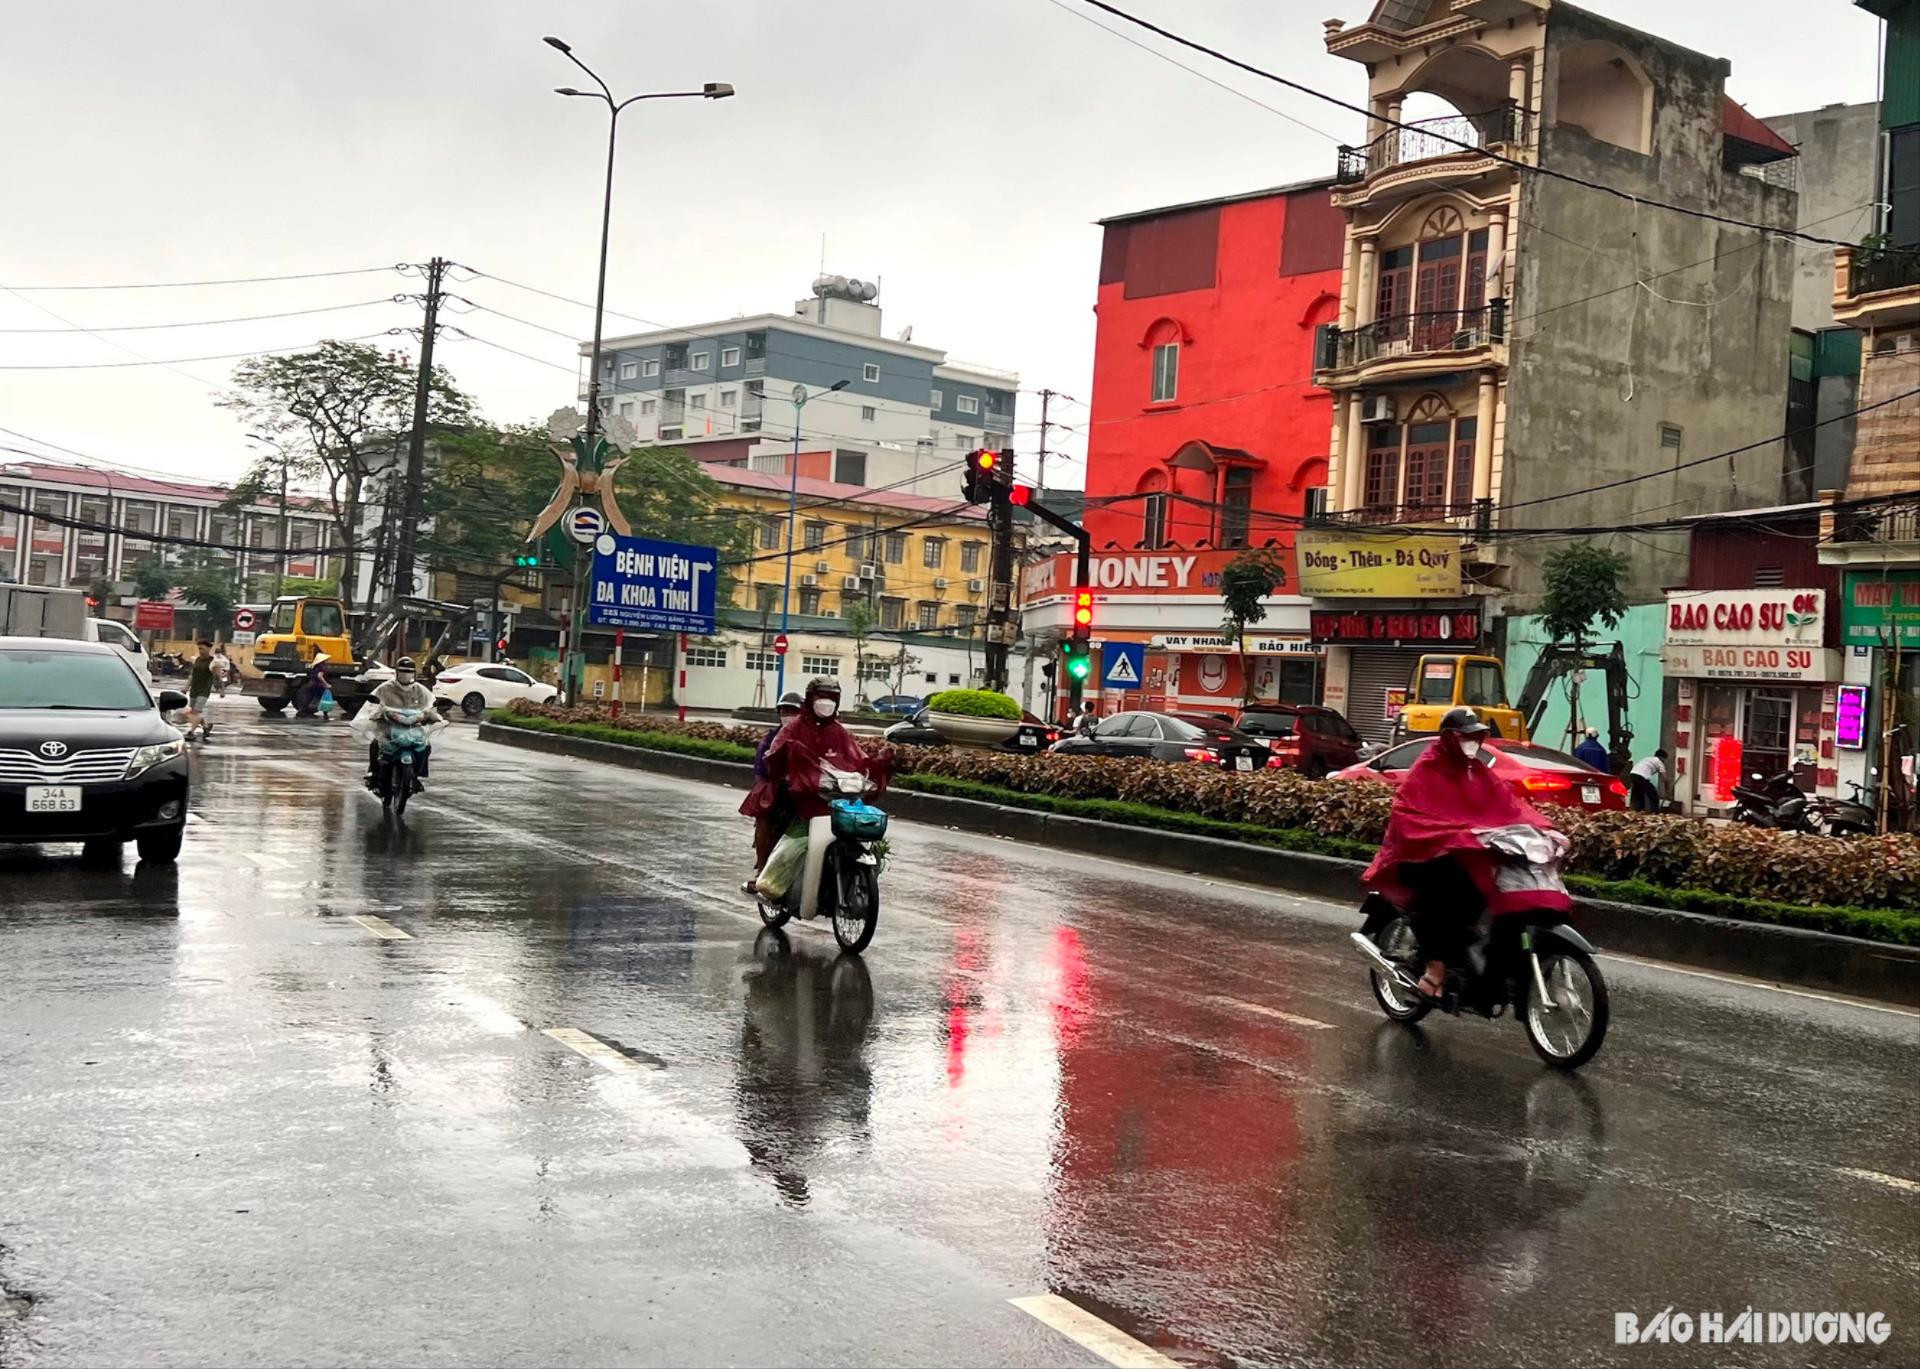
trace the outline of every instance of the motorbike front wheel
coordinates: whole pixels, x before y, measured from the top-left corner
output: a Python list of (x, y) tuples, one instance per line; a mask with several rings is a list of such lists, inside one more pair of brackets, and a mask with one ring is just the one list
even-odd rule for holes
[[(1433, 1005), (1431, 1001), (1391, 981), (1377, 969), (1369, 970), (1372, 990), (1378, 1004), (1390, 1019), (1405, 1024), (1417, 1023), (1428, 1014)], [(1384, 925), (1375, 938), (1376, 945), (1385, 956), (1399, 966), (1409, 978), (1417, 980), (1425, 969), (1411, 921), (1405, 917), (1397, 917)]]
[(396, 815), (403, 814), (414, 788), (414, 767), (410, 761), (400, 761), (390, 768), (389, 790)]
[[(1604, 1040), (1610, 1019), (1608, 990), (1600, 970), (1592, 958), (1582, 951), (1566, 949), (1538, 953), (1540, 974), (1537, 982), (1529, 971), (1526, 983), (1524, 1021), (1530, 1044), (1550, 1067), (1567, 1070), (1578, 1068), (1595, 1056)], [(1547, 991), (1544, 1001), (1541, 996), (1542, 983)]]
[(870, 942), (876, 929), (879, 910), (877, 871), (874, 865), (861, 863), (848, 853), (837, 863), (838, 895), (832, 914), (833, 933), (841, 949), (850, 954), (860, 954)]
[(761, 920), (768, 929), (780, 929), (790, 920), (791, 914), (784, 906), (783, 902), (771, 900), (764, 896), (756, 895), (756, 903)]

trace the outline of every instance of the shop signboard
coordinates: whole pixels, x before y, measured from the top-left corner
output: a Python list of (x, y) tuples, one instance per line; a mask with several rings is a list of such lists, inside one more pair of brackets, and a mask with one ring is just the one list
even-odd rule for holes
[(1750, 645), (1700, 646), (1667, 646), (1662, 649), (1663, 668), (1668, 676), (1700, 679), (1824, 683), (1841, 679), (1840, 653), (1817, 647), (1791, 647)]
[(1456, 598), (1462, 593), (1460, 544), (1454, 538), (1412, 535), (1368, 535), (1358, 532), (1313, 531), (1299, 533), (1296, 544), (1301, 594), (1316, 598), (1382, 598), (1393, 599)]
[(1864, 749), (1866, 743), (1868, 687), (1861, 685), (1841, 685), (1838, 690), (1835, 712), (1835, 739), (1837, 747), (1850, 750)]
[(1375, 611), (1367, 610), (1314, 610), (1311, 615), (1311, 641), (1324, 645), (1402, 645), (1470, 648), (1478, 644), (1481, 633), (1481, 618), (1479, 608), (1449, 608), (1443, 609)]
[[(1158, 633), (1150, 635), (1149, 646), (1156, 651), (1195, 653), (1237, 654), (1239, 648), (1233, 640), (1216, 634)], [(1318, 656), (1323, 654), (1322, 648), (1307, 637), (1247, 634), (1243, 639), (1246, 654), (1255, 656), (1292, 655)]]
[(1842, 594), (1842, 639), (1845, 644), (1858, 647), (1886, 646), (1893, 636), (1901, 649), (1920, 649), (1920, 570), (1856, 571), (1847, 573)]
[[(1234, 549), (1210, 549), (1197, 551), (1136, 551), (1095, 553), (1089, 559), (1089, 583), (1101, 597), (1179, 596), (1219, 598), (1221, 571), (1244, 552)], [(1021, 600), (1027, 608), (1070, 593), (1075, 586), (1076, 555), (1062, 552), (1026, 567), (1021, 574)], [(1293, 594), (1290, 553), (1284, 549), (1278, 552), (1281, 573), (1276, 595)]]
[(1806, 587), (1731, 591), (1672, 591), (1667, 595), (1668, 617), (1665, 641), (1668, 646), (1713, 646), (1820, 647), (1823, 640), (1826, 592)]

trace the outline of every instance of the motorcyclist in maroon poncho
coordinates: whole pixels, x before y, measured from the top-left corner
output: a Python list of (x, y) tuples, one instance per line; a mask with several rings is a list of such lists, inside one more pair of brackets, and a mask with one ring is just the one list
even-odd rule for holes
[(829, 814), (829, 799), (819, 790), (823, 766), (865, 774), (882, 790), (890, 776), (890, 764), (885, 757), (870, 756), (837, 716), (841, 698), (840, 685), (828, 679), (814, 679), (807, 687), (800, 716), (781, 730), (764, 755), (770, 795), (784, 792), (797, 819), (804, 820)]
[[(1366, 884), (1412, 915), (1413, 927), (1428, 964), (1418, 986), (1420, 993), (1437, 999), (1443, 993), (1448, 962), (1457, 962), (1466, 949), (1468, 933), (1483, 907), (1497, 914), (1510, 909), (1495, 880), (1495, 856), (1479, 841), (1476, 831), (1519, 824), (1550, 830), (1554, 825), (1481, 762), (1480, 753), (1490, 729), (1470, 708), (1458, 707), (1444, 715), (1435, 741), (1415, 763), (1397, 792), (1382, 847), (1362, 877)], [(1569, 907), (1565, 893), (1533, 891), (1521, 901), (1528, 907)]]

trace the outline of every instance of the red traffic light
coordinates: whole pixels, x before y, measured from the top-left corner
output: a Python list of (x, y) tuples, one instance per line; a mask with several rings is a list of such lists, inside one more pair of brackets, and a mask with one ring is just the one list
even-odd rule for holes
[(1075, 592), (1074, 609), (1073, 618), (1076, 632), (1091, 628), (1093, 620), (1093, 595), (1091, 590), (1082, 589)]
[(1025, 507), (1029, 504), (1033, 492), (1032, 487), (1017, 484), (1010, 487), (1009, 498), (1012, 505)]

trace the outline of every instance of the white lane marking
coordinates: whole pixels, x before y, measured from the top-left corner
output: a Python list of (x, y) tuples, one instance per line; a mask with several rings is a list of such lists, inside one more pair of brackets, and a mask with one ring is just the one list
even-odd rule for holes
[(1177, 1362), (1165, 1356), (1057, 1295), (1047, 1294), (1009, 1299), (1010, 1303), (1119, 1369), (1178, 1369)]
[(568, 1047), (603, 1068), (615, 1073), (650, 1072), (654, 1067), (633, 1059), (586, 1032), (571, 1027), (543, 1028), (543, 1034)]
[(1665, 962), (1603, 950), (1600, 954), (1602, 959), (1617, 960), (1652, 969), (1724, 983), (1732, 986), (1764, 990), (1844, 1006), (1920, 1019), (1920, 1011), (1858, 999), (1792, 988), (1767, 981), (1688, 968)]
[(1836, 1167), (1836, 1173), (1877, 1183), (1906, 1191), (1920, 1193), (1920, 1181), (1870, 1170), (1846, 1167)]
[(353, 915), (350, 920), (359, 925), (377, 937), (384, 940), (413, 939), (411, 935), (378, 915)]
[(261, 869), (281, 870), (291, 868), (291, 862), (282, 857), (268, 853), (246, 852), (241, 854), (243, 859)]
[(1215, 1003), (1268, 1017), (1300, 1027), (1314, 1029), (1335, 1029), (1333, 1024), (1293, 1014), (1259, 1004), (1216, 995), (1211, 998)]

